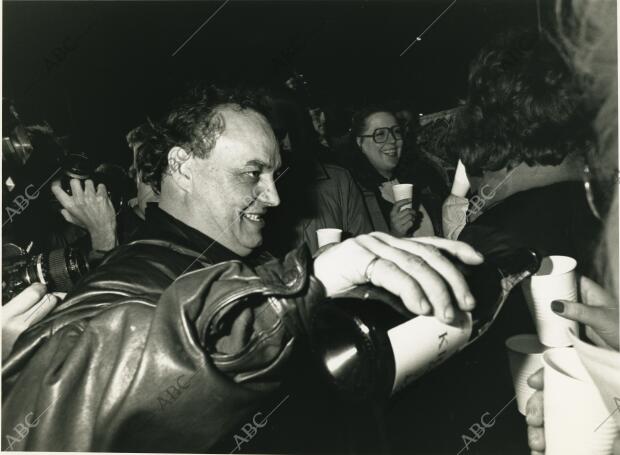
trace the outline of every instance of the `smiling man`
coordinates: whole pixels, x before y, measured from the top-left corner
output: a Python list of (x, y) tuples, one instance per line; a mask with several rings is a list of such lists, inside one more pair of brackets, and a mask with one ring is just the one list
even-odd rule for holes
[(474, 301), (461, 274), (438, 250), (445, 249), (470, 264), (479, 263), (482, 257), (465, 244), (438, 239), (404, 240), (378, 233), (356, 237), (331, 248), (313, 260), (302, 246), (281, 260), (256, 252), (262, 242), (265, 211), (279, 204), (274, 175), (281, 161), (274, 133), (250, 95), (210, 88), (193, 91), (160, 122), (152, 124), (140, 153), (140, 177), (160, 195), (160, 202), (147, 207), (145, 227), (138, 240), (115, 249), (92, 274), (82, 281), (57, 310), (21, 336), (3, 367), (3, 448), (18, 450), (73, 451), (207, 452), (246, 424), (279, 388), (284, 370), (299, 339), (305, 337), (309, 313), (323, 298), (369, 282), (400, 296), (413, 313), (434, 314), (446, 322), (454, 319), (455, 306), (471, 310)]
[(178, 164), (178, 169), (162, 182), (162, 193), (172, 195), (159, 203), (162, 209), (195, 229), (204, 233), (240, 256), (246, 256), (262, 244), (262, 230), (265, 226), (264, 217), (268, 208), (279, 205), (280, 201), (274, 182), (274, 173), (280, 166), (281, 162), (276, 139), (265, 117), (254, 110), (241, 110), (238, 105), (226, 104), (220, 106), (211, 121), (213, 133), (217, 136), (217, 141), (208, 159), (193, 159), (189, 152), (177, 145), (170, 150), (169, 159)]

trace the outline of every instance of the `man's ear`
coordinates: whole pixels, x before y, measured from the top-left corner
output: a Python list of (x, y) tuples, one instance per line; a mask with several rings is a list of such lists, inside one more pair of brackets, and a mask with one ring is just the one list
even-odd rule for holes
[(361, 149), (362, 137), (357, 136), (359, 137), (356, 138), (356, 142), (359, 148)]
[(192, 176), (189, 168), (192, 156), (184, 149), (181, 147), (173, 146), (168, 153), (168, 168), (167, 173), (172, 179), (178, 187), (185, 191), (190, 191)]

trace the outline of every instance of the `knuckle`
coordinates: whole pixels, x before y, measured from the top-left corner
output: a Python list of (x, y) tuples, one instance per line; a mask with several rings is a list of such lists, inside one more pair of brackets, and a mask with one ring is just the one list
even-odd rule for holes
[(587, 306), (579, 304), (576, 305), (569, 302), (565, 302), (565, 311), (568, 316), (572, 316), (580, 320), (587, 316)]
[(433, 291), (433, 299), (442, 306), (447, 306), (451, 305), (452, 299), (451, 293), (448, 290), (442, 283)]
[(407, 268), (413, 270), (418, 270), (422, 268), (426, 265), (426, 262), (420, 256), (414, 255), (412, 255), (407, 258), (406, 263)]
[(433, 245), (425, 245), (425, 248), (430, 256), (435, 257), (443, 257), (442, 253), (441, 253), (440, 249)]

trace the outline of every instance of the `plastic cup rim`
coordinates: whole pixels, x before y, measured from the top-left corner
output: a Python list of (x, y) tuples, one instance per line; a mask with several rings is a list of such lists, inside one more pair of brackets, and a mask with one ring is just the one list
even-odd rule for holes
[(557, 264), (561, 266), (561, 271), (553, 272), (549, 274), (539, 275), (537, 272), (530, 277), (531, 280), (535, 280), (548, 279), (554, 277), (558, 277), (569, 274), (575, 272), (577, 265), (577, 261), (573, 258), (569, 256), (557, 255), (551, 255), (543, 258), (543, 262), (546, 259), (551, 259), (551, 261), (558, 260), (565, 261), (565, 264)]
[(549, 357), (560, 351), (568, 352), (569, 351), (573, 352), (577, 355), (575, 348), (567, 346), (561, 347), (551, 347), (547, 350), (545, 352), (542, 357), (542, 361), (545, 369), (549, 368), (554, 371), (554, 373), (558, 374), (567, 379), (572, 380), (585, 385), (588, 384), (588, 377), (576, 377), (571, 373), (566, 372), (562, 370), (554, 363), (549, 361)]
[[(506, 339), (505, 344), (506, 348), (510, 351), (521, 354), (530, 355), (539, 354), (544, 353), (545, 347), (536, 334), (518, 334), (510, 337)], [(525, 339), (529, 340), (534, 341), (538, 344), (538, 348), (543, 350), (540, 352), (526, 352), (523, 348), (519, 348), (515, 345), (520, 339)]]
[(342, 233), (342, 229), (336, 228), (323, 228), (315, 230), (318, 234), (320, 232), (329, 233), (334, 233), (339, 232), (337, 233)]

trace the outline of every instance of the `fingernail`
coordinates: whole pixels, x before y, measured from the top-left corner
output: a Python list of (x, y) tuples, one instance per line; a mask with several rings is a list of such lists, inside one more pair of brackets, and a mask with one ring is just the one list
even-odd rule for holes
[(464, 302), (465, 300), (465, 306), (467, 310), (473, 310), (475, 306), (476, 302), (475, 298), (470, 294), (467, 294), (465, 297)]
[(430, 312), (431, 308), (430, 304), (427, 299), (423, 298), (420, 302), (420, 310), (422, 313), (423, 314), (427, 314)]
[(444, 320), (447, 322), (452, 322), (454, 318), (454, 312), (452, 308), (450, 307), (446, 307), (446, 308), (444, 311)]
[(477, 257), (482, 260), (484, 260), (484, 256), (479, 252), (477, 251), (475, 252)]
[(557, 301), (552, 301), (551, 306), (552, 311), (556, 312), (557, 313), (563, 313), (564, 311), (564, 303), (561, 301), (555, 300)]

